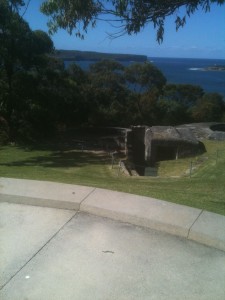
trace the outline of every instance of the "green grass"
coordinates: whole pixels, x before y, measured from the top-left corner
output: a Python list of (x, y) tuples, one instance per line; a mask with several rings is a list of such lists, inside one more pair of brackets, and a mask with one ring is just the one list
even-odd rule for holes
[[(0, 148), (0, 177), (21, 178), (43, 180), (76, 184), (98, 187), (152, 197), (207, 210), (217, 213), (225, 215), (225, 142), (206, 141), (207, 152), (199, 157), (184, 159), (176, 161), (172, 161), (160, 162), (158, 168), (158, 177), (129, 177), (120, 173), (118, 177), (118, 168), (116, 164), (112, 170), (110, 156), (102, 152), (91, 152), (69, 149), (48, 148), (44, 149), (33, 148), (33, 149), (15, 146), (6, 146)], [(192, 161), (193, 168), (191, 179), (189, 175), (190, 161)]]

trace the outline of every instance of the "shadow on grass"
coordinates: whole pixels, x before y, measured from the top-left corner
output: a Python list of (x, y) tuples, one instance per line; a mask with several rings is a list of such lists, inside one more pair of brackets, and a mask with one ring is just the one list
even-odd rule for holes
[[(16, 167), (33, 166), (39, 166), (49, 168), (60, 168), (79, 167), (83, 167), (89, 165), (101, 165), (105, 164), (108, 159), (109, 162), (109, 158), (104, 154), (94, 154), (89, 152), (75, 151), (57, 151), (52, 153), (41, 156), (36, 156), (27, 158), (28, 159), (15, 160), (14, 161), (12, 157), (12, 161), (4, 163), (0, 163), (0, 166)], [(35, 150), (27, 150), (25, 150), (31, 152)]]

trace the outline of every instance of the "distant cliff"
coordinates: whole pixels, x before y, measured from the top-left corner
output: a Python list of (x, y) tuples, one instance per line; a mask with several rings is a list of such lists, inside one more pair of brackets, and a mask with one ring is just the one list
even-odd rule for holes
[(56, 50), (56, 57), (61, 59), (65, 61), (88, 61), (86, 60), (93, 61), (98, 61), (104, 59), (113, 59), (119, 61), (128, 61), (143, 62), (147, 61), (147, 56), (143, 55), (123, 54), (99, 53), (101, 52), (80, 51), (74, 50)]

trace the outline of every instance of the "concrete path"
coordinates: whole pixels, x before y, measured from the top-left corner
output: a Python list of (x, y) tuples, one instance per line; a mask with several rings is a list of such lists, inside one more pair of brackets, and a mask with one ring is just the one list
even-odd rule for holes
[(54, 208), (67, 209), (86, 212), (103, 217), (108, 217), (112, 219), (154, 229), (192, 240), (225, 251), (225, 216), (223, 216), (198, 209), (172, 203), (147, 197), (145, 197), (95, 188), (66, 184), (28, 180), (4, 178), (0, 178), (0, 201), (15, 203), (49, 207)]
[(0, 300), (19, 300), (23, 299), (36, 300), (130, 300), (184, 300), (218, 300), (225, 299), (225, 252), (196, 243), (185, 238), (172, 235), (138, 226), (72, 210), (67, 210), (8, 203), (0, 203), (0, 280), (1, 284), (0, 295)]

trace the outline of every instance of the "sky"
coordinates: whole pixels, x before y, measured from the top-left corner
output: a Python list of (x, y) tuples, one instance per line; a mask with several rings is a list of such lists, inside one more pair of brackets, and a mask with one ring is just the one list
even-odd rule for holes
[[(66, 31), (60, 30), (51, 37), (54, 43), (56, 49), (92, 51), (111, 53), (142, 54), (151, 57), (163, 57), (186, 58), (208, 58), (225, 59), (225, 5), (221, 6), (212, 4), (210, 12), (206, 13), (200, 10), (187, 19), (187, 24), (176, 32), (174, 21), (176, 17), (169, 17), (165, 24), (164, 42), (160, 46), (156, 40), (156, 32), (152, 24), (147, 25), (140, 33), (131, 36), (127, 35), (111, 40), (106, 33), (115, 33), (115, 29), (106, 22), (99, 22), (94, 29), (90, 28), (83, 41), (74, 35), (70, 36)], [(40, 29), (44, 31), (48, 32), (47, 22), (48, 18), (40, 12), (39, 6), (44, 0), (31, 0), (29, 7), (24, 15), (24, 19), (28, 22), (32, 30)]]

